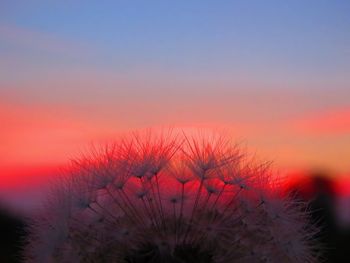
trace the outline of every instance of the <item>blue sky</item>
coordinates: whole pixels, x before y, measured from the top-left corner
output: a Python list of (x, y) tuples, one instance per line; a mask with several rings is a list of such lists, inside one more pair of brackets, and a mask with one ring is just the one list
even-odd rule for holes
[[(79, 64), (77, 60), (86, 60), (93, 66), (110, 69), (130, 69), (150, 66), (159, 69), (165, 69), (176, 72), (191, 71), (200, 73), (217, 72), (229, 75), (233, 72), (248, 72), (265, 71), (271, 78), (275, 75), (282, 74), (304, 78), (315, 75), (321, 77), (325, 74), (331, 77), (347, 73), (350, 66), (350, 3), (346, 1), (102, 1), (54, 1), (2, 1), (0, 14), (0, 25), (23, 28), (61, 39), (69, 43), (77, 49), (81, 47), (87, 49), (83, 58), (78, 59), (71, 54), (60, 57), (68, 64)], [(2, 41), (1, 52), (31, 52), (35, 47), (24, 50), (20, 43), (16, 46)], [(38, 64), (46, 58), (38, 58), (33, 64)]]

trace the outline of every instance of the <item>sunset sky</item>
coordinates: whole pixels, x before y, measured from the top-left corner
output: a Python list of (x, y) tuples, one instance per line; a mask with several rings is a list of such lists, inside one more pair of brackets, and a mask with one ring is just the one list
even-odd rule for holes
[(0, 4), (0, 190), (9, 192), (47, 179), (57, 167), (63, 165), (86, 149), (87, 145), (109, 140), (121, 133), (151, 127), (178, 127), (185, 128), (224, 129), (263, 159), (272, 160), (276, 168), (282, 171), (313, 169), (321, 169), (336, 174), (350, 174), (350, 1), (106, 1), (30, 1), (3, 0)]

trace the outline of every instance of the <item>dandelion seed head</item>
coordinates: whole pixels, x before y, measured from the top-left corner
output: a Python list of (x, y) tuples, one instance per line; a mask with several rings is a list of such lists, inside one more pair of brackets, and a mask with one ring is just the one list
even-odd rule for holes
[(184, 263), (191, 262), (214, 263), (247, 262), (317, 262), (313, 251), (314, 244), (312, 238), (315, 230), (308, 227), (307, 216), (300, 207), (274, 189), (268, 166), (264, 164), (258, 164), (248, 158), (236, 145), (232, 146), (227, 139), (219, 136), (206, 138), (168, 133), (155, 134), (151, 133), (135, 133), (131, 136), (99, 150), (95, 148), (90, 157), (86, 156), (73, 162), (73, 168), (61, 182), (56, 184), (42, 216), (33, 221), (27, 253), (29, 262), (100, 262), (145, 263)]

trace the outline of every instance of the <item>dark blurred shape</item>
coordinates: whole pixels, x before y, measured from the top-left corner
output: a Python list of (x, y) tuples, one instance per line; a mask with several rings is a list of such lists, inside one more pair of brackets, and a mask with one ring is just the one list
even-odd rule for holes
[(315, 237), (320, 241), (321, 247), (321, 251), (322, 255), (326, 260), (326, 262), (343, 262), (335, 259), (338, 248), (337, 239), (338, 231), (336, 223), (335, 205), (335, 194), (333, 190), (333, 183), (331, 179), (325, 174), (321, 173), (315, 173), (311, 175), (313, 190), (312, 197), (310, 201), (310, 206), (312, 214), (313, 223), (320, 227), (320, 231)]
[(24, 220), (14, 213), (3, 207), (0, 207), (0, 263), (12, 263), (23, 262), (22, 258), (22, 254), (25, 242), (25, 237), (26, 233)]
[[(293, 195), (308, 201), (311, 213), (312, 224), (317, 225), (321, 230), (314, 236), (319, 242), (320, 247), (319, 247), (318, 251), (321, 255), (322, 262), (339, 263), (350, 263), (350, 226), (341, 226), (336, 212), (337, 200), (337, 193), (335, 190), (335, 183), (331, 177), (325, 172), (314, 172), (306, 176), (305, 180), (301, 179), (298, 183), (293, 185), (289, 190)], [(350, 209), (350, 207), (346, 207), (342, 209)]]

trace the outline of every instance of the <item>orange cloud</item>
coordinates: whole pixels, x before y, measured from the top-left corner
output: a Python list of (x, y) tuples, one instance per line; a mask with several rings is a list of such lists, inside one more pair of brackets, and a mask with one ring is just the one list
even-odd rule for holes
[(79, 116), (75, 116), (63, 109), (39, 108), (24, 106), (14, 106), (2, 104), (0, 108), (0, 121), (2, 125), (0, 132), (0, 166), (10, 166), (34, 164), (53, 164), (65, 162), (71, 153), (82, 145), (96, 136), (96, 129), (90, 124), (84, 122)]

